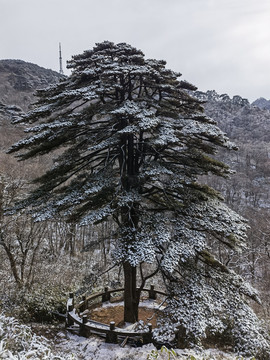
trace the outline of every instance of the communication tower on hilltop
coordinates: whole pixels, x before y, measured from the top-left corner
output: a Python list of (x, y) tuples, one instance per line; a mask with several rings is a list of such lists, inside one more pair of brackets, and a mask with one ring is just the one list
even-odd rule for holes
[(64, 75), (62, 64), (62, 56), (61, 47), (61, 43), (59, 43), (59, 64), (60, 68), (59, 73), (62, 75)]

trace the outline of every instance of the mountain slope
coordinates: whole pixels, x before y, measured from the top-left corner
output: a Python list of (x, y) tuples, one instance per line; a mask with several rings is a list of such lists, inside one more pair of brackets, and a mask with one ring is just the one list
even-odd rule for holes
[(20, 107), (25, 111), (29, 109), (30, 103), (34, 102), (34, 95), (35, 89), (44, 88), (54, 83), (57, 83), (63, 76), (52, 70), (43, 68), (37, 65), (19, 60), (0, 60), (0, 103), (11, 105), (16, 105)]

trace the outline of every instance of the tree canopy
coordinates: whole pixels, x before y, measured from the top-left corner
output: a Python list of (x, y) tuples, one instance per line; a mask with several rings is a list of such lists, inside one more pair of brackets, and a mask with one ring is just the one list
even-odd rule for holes
[[(241, 217), (226, 206), (220, 194), (200, 181), (202, 175), (226, 176), (230, 174), (229, 168), (215, 158), (218, 147), (233, 149), (232, 145), (213, 120), (204, 114), (202, 103), (191, 94), (197, 88), (189, 83), (179, 79), (181, 75), (166, 68), (166, 62), (145, 58), (142, 52), (125, 43), (116, 44), (106, 41), (97, 45), (92, 49), (73, 57), (68, 66), (73, 73), (58, 84), (37, 92), (39, 98), (33, 110), (20, 118), (19, 122), (30, 124), (26, 131), (30, 135), (12, 146), (9, 151), (22, 160), (49, 153), (58, 149), (53, 167), (35, 180), (36, 188), (18, 207), (29, 207), (38, 222), (60, 214), (69, 220), (83, 225), (94, 224), (110, 219), (117, 225), (115, 249), (112, 255), (115, 262), (123, 265), (125, 276), (125, 319), (136, 321), (138, 317), (137, 309), (140, 291), (149, 278), (158, 274), (163, 280), (169, 295), (166, 308), (166, 319), (155, 332), (156, 339), (173, 338), (175, 329), (183, 328), (188, 343), (198, 343), (209, 334), (224, 333), (233, 325), (232, 337), (238, 350), (253, 353), (258, 349), (266, 348), (267, 344), (258, 327), (255, 315), (243, 300), (243, 295), (257, 299), (256, 292), (231, 270), (215, 258), (208, 243), (210, 238), (233, 250), (240, 250), (245, 244), (246, 223)], [(142, 266), (146, 263), (150, 264), (151, 272)]]

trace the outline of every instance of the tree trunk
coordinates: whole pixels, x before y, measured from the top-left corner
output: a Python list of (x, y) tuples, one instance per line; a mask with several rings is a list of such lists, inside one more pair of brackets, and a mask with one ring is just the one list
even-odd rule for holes
[[(136, 289), (136, 267), (131, 266), (127, 261), (123, 263), (124, 273), (124, 322), (135, 323), (138, 319), (138, 310), (140, 293)], [(134, 135), (130, 134), (123, 137), (123, 146), (121, 147), (124, 155), (119, 156), (121, 157), (120, 165), (122, 160), (125, 167), (121, 167), (123, 173), (121, 174), (122, 178), (122, 186), (125, 191), (129, 191), (133, 189), (138, 190), (136, 167)], [(138, 205), (134, 201), (131, 207), (129, 206), (123, 209), (122, 218), (122, 223), (128, 228), (132, 229), (137, 228), (139, 220), (137, 211)]]
[(8, 257), (11, 269), (14, 279), (16, 283), (19, 287), (22, 287), (23, 284), (18, 272), (16, 262), (14, 257), (11, 251), (9, 246), (8, 246), (3, 242), (1, 242), (5, 250)]
[(124, 321), (127, 322), (133, 323), (137, 321), (138, 321), (138, 313), (139, 299), (139, 295), (136, 290), (136, 267), (132, 267), (128, 262), (125, 262), (123, 266), (124, 270), (124, 289), (125, 287), (124, 294)]

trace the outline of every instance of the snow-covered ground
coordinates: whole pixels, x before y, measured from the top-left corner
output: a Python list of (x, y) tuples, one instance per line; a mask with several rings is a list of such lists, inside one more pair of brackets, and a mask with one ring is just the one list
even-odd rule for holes
[[(121, 347), (116, 344), (108, 344), (101, 338), (94, 336), (86, 338), (75, 335), (65, 330), (59, 331), (54, 336), (50, 335), (50, 341), (44, 337), (36, 335), (29, 326), (20, 324), (16, 319), (0, 314), (0, 359), (15, 360), (112, 360), (138, 360), (169, 359), (169, 354), (166, 350), (157, 353), (155, 347), (151, 344), (136, 348), (129, 346)], [(176, 356), (171, 353), (170, 359), (207, 360), (233, 360), (237, 359), (245, 360), (241, 356), (239, 359), (236, 355), (226, 353), (212, 349), (202, 352), (191, 350), (175, 350)]]
[[(126, 345), (123, 349), (118, 345), (105, 343), (104, 340), (94, 337), (88, 339), (74, 335), (62, 333), (62, 339), (58, 346), (59, 350), (66, 351), (70, 354), (72, 353), (77, 356), (77, 359), (84, 360), (146, 360), (151, 355), (151, 351), (156, 349), (153, 345), (149, 344), (138, 348), (131, 347)], [(227, 354), (217, 350), (211, 349), (203, 352), (188, 350), (174, 350), (178, 356), (174, 357), (171, 355), (170, 359), (208, 360), (228, 360), (237, 359), (237, 356), (232, 354)], [(161, 354), (160, 350), (157, 359), (168, 359), (168, 353), (164, 350)], [(151, 360), (156, 357), (150, 357)]]

